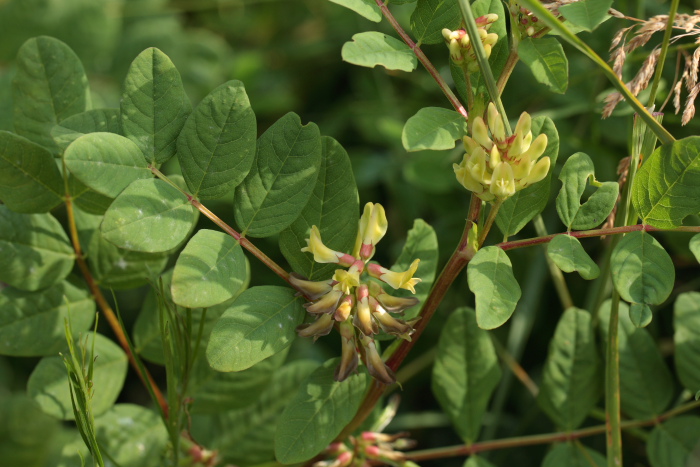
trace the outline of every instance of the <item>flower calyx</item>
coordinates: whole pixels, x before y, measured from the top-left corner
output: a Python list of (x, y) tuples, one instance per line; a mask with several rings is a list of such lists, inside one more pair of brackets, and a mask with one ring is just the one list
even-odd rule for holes
[(378, 264), (367, 262), (374, 256), (376, 245), (387, 232), (387, 223), (384, 208), (379, 204), (367, 203), (361, 217), (356, 241), (352, 254), (334, 251), (323, 244), (319, 229), (313, 225), (307, 247), (302, 250), (313, 254), (316, 262), (333, 262), (348, 269), (336, 269), (331, 279), (324, 281), (310, 281), (296, 273), (290, 274), (289, 283), (310, 301), (304, 305), (308, 313), (316, 317), (314, 321), (297, 326), (298, 336), (317, 338), (328, 334), (336, 326), (341, 336), (342, 348), (341, 364), (336, 369), (335, 377), (336, 381), (343, 381), (357, 370), (360, 356), (372, 377), (385, 384), (391, 384), (395, 381), (394, 372), (382, 361), (373, 336), (381, 331), (409, 341), (414, 331), (413, 325), (418, 319), (405, 321), (394, 316), (417, 304), (419, 300), (414, 297), (396, 297), (386, 292), (379, 281), (395, 289), (405, 289), (415, 293), (415, 287), (422, 279), (414, 277), (420, 262), (417, 258), (406, 271), (391, 271)]
[(534, 139), (531, 130), (531, 116), (523, 111), (512, 135), (507, 136), (503, 122), (493, 103), (489, 103), (486, 122), (480, 117), (475, 118), (472, 127), (471, 136), (465, 136), (463, 140), (466, 151), (461, 164), (453, 164), (454, 171), (459, 182), (467, 189), (473, 192), (484, 201), (504, 200), (518, 191), (544, 179), (549, 171), (551, 161), (549, 157), (542, 157), (547, 147), (548, 140), (546, 134), (541, 134)]
[[(466, 30), (460, 29), (453, 31), (446, 28), (441, 31), (448, 47), (452, 61), (461, 66), (465, 67), (470, 72), (478, 72), (479, 68), (471, 40)], [(491, 13), (479, 17), (475, 20), (480, 41), (482, 42), (487, 59), (490, 55), (493, 47), (499, 39), (497, 34), (487, 32), (492, 24), (498, 20), (498, 14)]]

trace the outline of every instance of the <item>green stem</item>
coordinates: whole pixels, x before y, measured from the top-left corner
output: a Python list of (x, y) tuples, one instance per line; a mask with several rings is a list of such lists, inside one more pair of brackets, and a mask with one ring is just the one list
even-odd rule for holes
[(502, 94), (506, 84), (512, 73), (519, 59), (517, 48), (518, 47), (516, 41), (513, 41), (513, 44), (511, 48), (510, 52), (503, 70), (499, 76), (497, 83), (497, 88), (499, 96)]
[(506, 113), (501, 100), (496, 81), (491, 70), (484, 48), (478, 33), (478, 30), (472, 10), (468, 0), (459, 0), (459, 5), (461, 9), (467, 32), (478, 62), (482, 76), (491, 100), (495, 105), (503, 121), (507, 135), (510, 136), (512, 132)]
[(615, 289), (613, 293), (610, 313), (608, 338), (606, 350), (606, 377), (605, 381), (606, 423), (607, 457), (608, 467), (622, 467), (621, 413), (620, 406), (619, 342), (618, 329), (619, 307), (619, 295)]
[(495, 220), (503, 200), (497, 198), (493, 203), (490, 210), (487, 218), (483, 226), (479, 230), (477, 243), (479, 248), (483, 245), (490, 230)]
[(655, 100), (657, 91), (660, 83), (664, 65), (667, 55), (673, 28), (674, 22), (679, 4), (679, 0), (672, 0), (667, 23), (661, 47), (661, 51), (659, 57), (651, 90), (648, 102), (648, 107), (653, 107)]
[(401, 26), (390, 11), (387, 5), (380, 0), (374, 0), (380, 8), (383, 15), (401, 38), (411, 49), (421, 63), (433, 78), (452, 105), (465, 119), (468, 119), (468, 114), (466, 109), (453, 92), (432, 63), (423, 52), (419, 46), (414, 42)]
[(629, 104), (641, 117), (653, 132), (656, 134), (663, 144), (671, 143), (676, 140), (664, 127), (657, 122), (651, 114), (629, 90), (605, 61), (599, 56), (584, 42), (572, 32), (537, 0), (521, 0), (520, 3), (531, 11), (536, 14), (538, 18), (554, 31), (555, 31), (564, 39), (596, 63), (617, 90), (622, 94)]
[[(545, 257), (549, 268), (550, 274), (563, 307), (565, 310), (574, 306), (573, 300), (570, 293), (562, 272), (545, 252)], [(542, 216), (538, 215), (534, 220), (534, 224), (537, 234), (541, 236), (546, 236), (547, 234), (546, 228)]]

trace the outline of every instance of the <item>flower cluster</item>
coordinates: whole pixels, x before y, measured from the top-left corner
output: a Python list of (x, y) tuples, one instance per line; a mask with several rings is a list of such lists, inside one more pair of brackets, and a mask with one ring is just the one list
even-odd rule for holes
[(394, 466), (406, 467), (417, 466), (413, 462), (407, 461), (404, 454), (396, 449), (406, 450), (414, 446), (415, 441), (405, 438), (409, 433), (399, 433), (394, 435), (365, 431), (358, 437), (350, 437), (349, 441), (352, 447), (348, 447), (345, 443), (333, 443), (325, 450), (326, 460), (314, 463), (312, 467), (369, 467), (371, 461), (379, 462)]
[(546, 34), (550, 29), (546, 25), (539, 21), (539, 18), (532, 13), (532, 12), (521, 6), (516, 2), (511, 2), (509, 9), (513, 21), (512, 22), (516, 27), (522, 38), (529, 37), (540, 37)]
[[(471, 42), (466, 30), (460, 29), (453, 31), (446, 28), (441, 31), (447, 43), (450, 53), (451, 59), (457, 64), (466, 66), (469, 72), (478, 72), (478, 66), (475, 53)], [(493, 33), (487, 33), (492, 24), (498, 20), (498, 15), (493, 13), (478, 17), (475, 20), (479, 37), (484, 47), (487, 59), (490, 56), (493, 45), (498, 41), (498, 35)]]
[(548, 173), (550, 166), (550, 157), (541, 157), (545, 150), (548, 142), (546, 134), (541, 134), (533, 140), (531, 129), (531, 117), (523, 111), (512, 136), (506, 136), (504, 124), (494, 105), (490, 103), (488, 107), (488, 127), (481, 117), (475, 117), (472, 127), (472, 137), (465, 136), (463, 140), (466, 151), (461, 164), (453, 164), (453, 168), (459, 182), (467, 189), (473, 192), (484, 201), (503, 200), (511, 196), (516, 192), (543, 179)]
[(367, 203), (360, 221), (355, 246), (352, 254), (334, 251), (323, 244), (318, 228), (313, 226), (305, 248), (301, 251), (313, 254), (315, 261), (321, 263), (335, 263), (347, 269), (337, 269), (331, 279), (318, 282), (308, 280), (297, 274), (291, 274), (290, 283), (311, 301), (305, 305), (306, 311), (317, 317), (315, 321), (297, 327), (298, 336), (316, 338), (328, 334), (336, 323), (342, 339), (342, 358), (335, 375), (335, 380), (342, 381), (357, 369), (359, 351), (370, 374), (376, 379), (386, 384), (394, 383), (395, 378), (390, 368), (385, 365), (378, 352), (373, 336), (380, 330), (407, 340), (414, 331), (412, 325), (416, 320), (406, 321), (391, 316), (417, 304), (418, 300), (413, 297), (396, 297), (388, 294), (378, 282), (365, 279), (365, 275), (378, 280), (395, 289), (406, 289), (415, 294), (414, 286), (422, 280), (414, 277), (420, 260), (414, 260), (407, 271), (399, 272), (391, 271), (376, 263), (368, 263), (375, 253), (375, 246), (386, 233), (387, 221), (383, 207), (379, 204)]

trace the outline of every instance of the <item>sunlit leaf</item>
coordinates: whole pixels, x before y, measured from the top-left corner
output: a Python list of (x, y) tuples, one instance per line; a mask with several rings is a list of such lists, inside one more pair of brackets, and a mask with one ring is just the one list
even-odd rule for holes
[(518, 44), (518, 56), (530, 69), (537, 81), (545, 85), (553, 92), (563, 94), (568, 89), (568, 60), (561, 45), (557, 39), (553, 37), (534, 38), (527, 37)]
[(608, 11), (614, 1), (611, 0), (580, 0), (580, 1), (568, 4), (561, 5), (558, 9), (561, 14), (572, 24), (581, 28), (587, 31), (593, 31), (597, 26), (610, 17)]
[(343, 6), (357, 13), (367, 19), (374, 22), (380, 22), (382, 18), (381, 11), (375, 0), (329, 0), (332, 2)]
[(351, 42), (346, 42), (341, 51), (342, 57), (344, 61), (357, 65), (372, 68), (378, 65), (382, 65), (389, 70), (399, 70), (409, 72), (414, 70), (417, 66), (417, 58), (411, 49), (405, 43), (383, 33), (371, 31), (360, 33), (353, 35)]
[(457, 28), (461, 21), (461, 15), (458, 2), (451, 0), (418, 0), (410, 21), (411, 27), (417, 42), (425, 44), (435, 44), (442, 43), (444, 39), (441, 32), (444, 27), (452, 30)]
[(466, 133), (466, 119), (456, 111), (435, 107), (427, 107), (420, 110), (406, 122), (402, 134), (402, 142), (405, 149), (410, 152), (428, 149), (440, 150), (455, 148), (455, 140), (461, 139)]

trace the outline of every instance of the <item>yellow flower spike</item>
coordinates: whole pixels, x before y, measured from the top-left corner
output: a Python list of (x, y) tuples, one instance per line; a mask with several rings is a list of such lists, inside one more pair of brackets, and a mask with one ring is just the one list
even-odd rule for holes
[(354, 316), (353, 323), (364, 335), (369, 336), (373, 335), (378, 331), (376, 323), (372, 319), (368, 296), (364, 296), (361, 300), (358, 296), (356, 310), (356, 312)]
[(450, 56), (453, 61), (457, 63), (461, 63), (464, 59), (462, 54), (462, 50), (459, 43), (455, 38), (449, 42), (448, 48), (450, 52)]
[(365, 261), (369, 260), (374, 255), (375, 246), (383, 237), (386, 233), (388, 226), (386, 215), (383, 207), (378, 203), (366, 203), (360, 222), (361, 244), (358, 257)]
[(531, 130), (530, 132), (527, 132), (523, 139), (523, 151), (526, 151), (531, 146), (532, 140), (533, 138)]
[(354, 326), (348, 321), (339, 323), (339, 329), (341, 336), (342, 351), (341, 354), (341, 361), (335, 372), (335, 381), (343, 381), (352, 373), (356, 370), (359, 361), (356, 349)]
[(452, 31), (446, 28), (443, 28), (441, 32), (445, 41), (450, 41), (451, 39), (451, 37)]
[(523, 112), (520, 117), (514, 131), (515, 134), (519, 134), (524, 137), (526, 134), (531, 132), (531, 117), (527, 112)]
[(359, 286), (360, 280), (360, 275), (357, 267), (354, 264), (349, 270), (337, 269), (333, 276), (333, 280), (337, 282), (333, 287), (334, 289), (342, 292), (347, 295), (351, 293), (353, 288)]
[(379, 324), (382, 330), (386, 333), (394, 335), (409, 341), (411, 340), (410, 335), (415, 331), (412, 327), (404, 321), (394, 318), (375, 301), (374, 311), (372, 313), (373, 316)]
[(490, 33), (486, 35), (486, 36), (483, 40), (483, 42), (484, 46), (488, 46), (486, 45), (492, 46), (496, 44), (499, 38), (500, 37), (496, 34), (494, 33)]
[(488, 33), (485, 29), (481, 28), (478, 28), (477, 30), (479, 37), (482, 41), (487, 37)]
[(410, 291), (415, 294), (415, 285), (423, 280), (422, 279), (413, 277), (417, 269), (421, 259), (415, 259), (407, 270), (402, 272), (400, 271), (394, 272), (380, 266), (376, 269), (369, 267), (370, 274), (378, 270), (379, 273), (378, 278), (389, 285), (394, 289), (398, 289), (402, 288)]
[(330, 314), (321, 314), (317, 320), (312, 323), (299, 325), (296, 329), (297, 333), (300, 337), (314, 337), (314, 341), (319, 337), (329, 334), (332, 328), (334, 322)]
[(383, 361), (377, 350), (373, 339), (366, 336), (361, 336), (360, 340), (365, 351), (365, 363), (370, 374), (372, 376), (377, 380), (385, 384), (393, 384), (395, 381), (395, 376), (393, 372)]
[(335, 320), (339, 322), (343, 322), (347, 320), (351, 313), (355, 303), (355, 298), (351, 295), (350, 295), (343, 298), (333, 315)]
[(522, 134), (517, 132), (512, 136), (514, 136), (513, 140), (508, 149), (508, 157), (511, 161), (514, 160), (518, 160), (520, 155), (524, 150), (524, 139)]
[(303, 305), (309, 313), (316, 314), (322, 314), (333, 313), (338, 305), (339, 300), (343, 297), (343, 292), (336, 290), (332, 290), (313, 303), (307, 303)]
[(331, 280), (323, 281), (311, 281), (307, 280), (302, 276), (296, 273), (291, 273), (289, 277), (289, 281), (292, 286), (304, 294), (310, 300), (316, 300), (327, 293), (332, 289)]
[(529, 158), (524, 157), (510, 164), (513, 171), (513, 175), (515, 180), (519, 180), (527, 177), (531, 170), (534, 165), (534, 161), (530, 161)]
[(310, 237), (306, 241), (308, 245), (300, 250), (303, 252), (311, 252), (314, 256), (314, 261), (320, 263), (339, 263), (340, 258), (345, 254), (333, 250), (325, 246), (322, 242), (319, 229), (314, 225), (312, 227)]
[(548, 139), (546, 134), (542, 133), (534, 140), (527, 150), (523, 153), (522, 157), (527, 157), (527, 159), (531, 161), (535, 161), (541, 157), (546, 149), (548, 143)]
[(538, 161), (531, 170), (528, 176), (522, 179), (520, 182), (523, 183), (523, 187), (536, 183), (544, 179), (549, 171), (551, 162), (549, 157), (543, 157)]
[(469, 158), (466, 165), (471, 175), (475, 180), (480, 181), (484, 180), (485, 173), (486, 169), (486, 152), (480, 147), (475, 149)]
[(472, 125), (472, 137), (476, 142), (482, 146), (488, 151), (490, 151), (493, 145), (493, 143), (489, 137), (487, 128), (482, 118), (478, 116), (476, 116)]
[(493, 102), (489, 102), (487, 109), (487, 117), (488, 127), (493, 135), (493, 130), (496, 124), (496, 122), (500, 120), (499, 114)]
[(457, 178), (458, 182), (468, 190), (477, 193), (481, 193), (485, 189), (483, 185), (478, 181), (473, 178), (467, 166), (467, 157), (466, 153), (464, 158), (462, 164), (453, 164), (453, 169)]
[(492, 136), (492, 140), (497, 143), (503, 142), (506, 138), (505, 126), (503, 122), (498, 113), (495, 114), (499, 117), (494, 121), (494, 125), (490, 125), (489, 127)]
[(490, 57), (492, 49), (492, 46), (489, 44), (484, 44), (483, 47), (484, 47), (485, 55), (487, 59)]
[(515, 183), (512, 169), (510, 165), (506, 163), (502, 163), (494, 169), (490, 191), (496, 198), (505, 199), (513, 195), (516, 191)]
[(502, 162), (500, 151), (498, 150), (497, 146), (494, 145), (492, 148), (490, 153), (489, 164), (492, 170), (495, 170), (497, 166), (499, 166)]
[(471, 154), (474, 150), (480, 147), (481, 147), (481, 145), (475, 141), (475, 140), (468, 136), (464, 136), (463, 139), (463, 143), (465, 150), (467, 154)]

